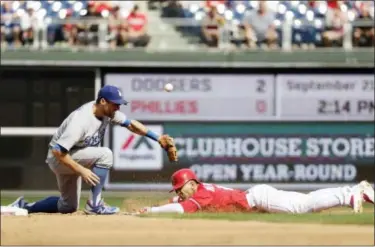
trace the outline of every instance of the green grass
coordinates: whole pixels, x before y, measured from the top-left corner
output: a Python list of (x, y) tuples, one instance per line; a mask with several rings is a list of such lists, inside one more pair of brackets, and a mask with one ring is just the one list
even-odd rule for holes
[[(148, 215), (143, 215), (140, 217), (147, 217), (168, 218), (192, 220), (197, 219), (219, 220), (240, 221), (253, 221), (272, 222), (309, 223), (332, 224), (346, 224), (369, 225), (374, 225), (374, 208), (372, 204), (364, 204), (364, 213), (355, 215), (351, 211), (349, 208), (340, 208), (328, 210), (321, 213), (296, 215), (286, 214), (239, 213), (202, 213), (178, 215), (174, 214)], [(113, 197), (106, 197), (105, 200), (107, 204), (120, 207), (124, 210), (128, 211), (131, 203), (136, 208), (153, 205), (166, 201), (167, 197), (160, 195), (139, 196), (131, 195), (123, 198)], [(7, 205), (16, 199), (16, 197), (1, 197), (1, 205)], [(35, 201), (41, 199), (43, 197), (25, 197), (29, 201)], [(82, 209), (86, 202), (87, 198), (81, 198), (80, 208)]]

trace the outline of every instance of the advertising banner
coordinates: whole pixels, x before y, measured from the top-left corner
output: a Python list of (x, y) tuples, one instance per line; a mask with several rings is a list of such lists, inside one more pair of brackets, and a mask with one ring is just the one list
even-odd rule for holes
[[(247, 120), (274, 116), (274, 75), (249, 75), (233, 74), (229, 75), (199, 74), (190, 75), (186, 74), (107, 74), (105, 77), (105, 84), (115, 85), (121, 88), (125, 97), (130, 103), (128, 107), (123, 107), (122, 111), (135, 119), (149, 121), (170, 121), (179, 120), (198, 121)], [(174, 84), (174, 88), (172, 92), (168, 92), (164, 91), (164, 85), (168, 83)]]
[[(323, 124), (311, 123), (236, 123), (230, 124), (168, 123), (163, 126), (163, 132), (169, 134), (174, 137), (178, 148), (179, 163), (169, 163), (164, 153), (161, 166), (157, 165), (148, 167), (139, 163), (139, 170), (135, 165), (122, 163), (122, 166), (134, 167), (133, 171), (123, 172), (115, 168), (111, 175), (114, 183), (125, 185), (130, 183), (135, 187), (143, 185), (158, 186), (163, 184), (165, 188), (170, 188), (170, 175), (176, 170), (182, 168), (191, 168), (196, 172), (199, 179), (206, 182), (211, 182), (228, 186), (245, 188), (254, 183), (266, 183), (281, 187), (286, 184), (296, 189), (301, 187), (316, 188), (321, 186), (325, 187), (331, 184), (351, 184), (366, 179), (373, 182), (375, 170), (374, 157), (374, 127), (372, 123), (327, 123)], [(145, 152), (147, 147), (150, 155), (155, 151), (143, 144)], [(129, 136), (124, 136), (120, 143), (127, 143)], [(158, 156), (154, 155), (154, 162), (160, 165)], [(121, 155), (118, 149), (114, 149), (115, 157)], [(128, 162), (133, 162), (129, 158)]]

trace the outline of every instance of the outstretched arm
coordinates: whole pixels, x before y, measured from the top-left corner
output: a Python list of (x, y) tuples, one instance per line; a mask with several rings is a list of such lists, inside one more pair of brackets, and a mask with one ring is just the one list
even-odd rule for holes
[(160, 206), (148, 207), (142, 208), (144, 209), (139, 210), (139, 214), (152, 213), (181, 213), (179, 214), (188, 213), (193, 213), (197, 212), (201, 210), (201, 206), (199, 202), (192, 198), (186, 199), (188, 200), (183, 200), (176, 197), (175, 197), (170, 201), (170, 203)]
[(127, 118), (125, 114), (117, 110), (114, 116), (111, 121), (115, 124), (120, 126), (125, 127), (130, 131), (139, 135), (146, 136), (154, 140), (155, 141), (159, 141), (160, 137), (159, 135), (149, 130), (145, 125), (140, 122), (136, 120), (132, 120)]
[(127, 128), (130, 131), (139, 135), (146, 136), (154, 140), (155, 141), (159, 141), (160, 137), (157, 133), (155, 133), (148, 129), (145, 125), (140, 122), (136, 120), (128, 120), (128, 119), (121, 125)]
[(170, 203), (161, 206), (151, 207), (147, 207), (140, 210), (140, 213), (176, 213), (183, 214), (184, 212), (184, 210), (181, 204), (179, 203)]

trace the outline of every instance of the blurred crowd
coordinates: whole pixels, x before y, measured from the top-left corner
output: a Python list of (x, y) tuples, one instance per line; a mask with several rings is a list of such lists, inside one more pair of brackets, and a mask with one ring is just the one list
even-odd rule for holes
[[(194, 30), (195, 34), (200, 36), (203, 43), (212, 47), (217, 47), (224, 36), (233, 44), (248, 47), (257, 47), (276, 48), (281, 46), (283, 31), (283, 27), (286, 22), (291, 23), (291, 29), (292, 45), (296, 47), (328, 47), (337, 46), (342, 47), (345, 38), (347, 22), (352, 24), (352, 29), (348, 30), (353, 47), (367, 47), (374, 46), (374, 1), (341, 1), (335, 0), (317, 1), (313, 0), (301, 1), (235, 1), (231, 0), (205, 1), (177, 1), (151, 0), (150, 5), (156, 8), (160, 7), (162, 11), (162, 16), (168, 18), (193, 18), (203, 21), (202, 26)], [(229, 35), (222, 32), (224, 24), (229, 30)]]
[[(34, 39), (40, 38), (42, 27), (48, 23), (46, 39), (49, 44), (64, 44), (72, 46), (84, 46), (91, 45), (98, 46), (100, 32), (99, 34), (100, 23), (92, 20), (105, 20), (104, 25), (105, 41), (113, 48), (121, 46), (126, 46), (143, 47), (147, 46), (151, 38), (147, 32), (147, 15), (141, 11), (136, 2), (130, 1), (1, 1), (1, 43), (17, 47), (29, 45), (33, 44)], [(55, 20), (64, 20), (59, 22)]]
[[(225, 42), (238, 46), (251, 48), (262, 47), (274, 49), (282, 46), (283, 36), (285, 32), (285, 23), (290, 23), (289, 33), (291, 38), (291, 45), (298, 47), (330, 47), (335, 46), (342, 47), (348, 32), (351, 43), (355, 47), (367, 47), (374, 46), (374, 1), (343, 1), (335, 0), (317, 1), (313, 0), (299, 1), (262, 1), (244, 0), (240, 1), (228, 0), (179, 1), (175, 0), (147, 0), (148, 10), (159, 11), (161, 18), (174, 18), (193, 19), (201, 23), (195, 26), (176, 26), (176, 30), (184, 34), (184, 37), (191, 36), (199, 37), (201, 43), (211, 47), (219, 47), (220, 43)], [(38, 31), (48, 21), (47, 40), (49, 44), (56, 44), (60, 43), (72, 46), (93, 45), (98, 45), (100, 25), (86, 22), (94, 18), (106, 20), (105, 31), (105, 40), (111, 48), (122, 46), (146, 47), (151, 42), (151, 37), (148, 33), (148, 18), (146, 10), (141, 10), (136, 1), (84, 1), (1, 1), (1, 38), (2, 44), (8, 44), (16, 46), (31, 45), (34, 39), (42, 35)], [(65, 20), (65, 23), (48, 22), (56, 19)]]

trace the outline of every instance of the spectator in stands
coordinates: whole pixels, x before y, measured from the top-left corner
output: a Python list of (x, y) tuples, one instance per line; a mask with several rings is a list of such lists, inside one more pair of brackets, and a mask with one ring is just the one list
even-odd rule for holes
[(373, 24), (374, 20), (373, 18), (370, 14), (370, 10), (367, 4), (363, 3), (362, 3), (360, 8), (359, 11), (360, 11), (358, 16), (355, 21), (371, 21), (372, 25), (356, 26), (354, 30), (354, 38), (353, 45), (355, 46), (366, 47), (373, 46), (375, 45), (374, 38), (374, 28)]
[(127, 17), (126, 19), (127, 29), (127, 34), (126, 43), (133, 45), (135, 47), (146, 47), (150, 41), (151, 37), (147, 34), (147, 25), (148, 27), (147, 19), (146, 15), (140, 12), (139, 10), (139, 6), (138, 5), (134, 5), (134, 6), (130, 13)]
[(224, 18), (218, 14), (217, 7), (213, 6), (211, 7), (210, 7), (208, 12), (204, 18), (202, 22), (202, 26), (201, 28), (203, 41), (207, 46), (212, 47), (217, 47), (219, 46), (220, 34), (220, 26), (224, 24)]
[(111, 4), (112, 1), (103, 1), (95, 0), (93, 1), (89, 1), (88, 4), (92, 6), (94, 6), (95, 13), (99, 15), (104, 11), (110, 11), (112, 7)]
[(259, 6), (258, 10), (254, 10), (247, 15), (243, 20), (243, 24), (245, 28), (247, 45), (250, 47), (254, 47), (256, 45), (266, 44), (270, 48), (276, 48), (278, 41), (278, 37), (274, 23), (275, 17), (274, 13), (267, 8), (267, 1), (259, 1)]
[(19, 23), (17, 22), (18, 16), (13, 10), (12, 7), (12, 2), (10, 1), (1, 1), (2, 5), (1, 12), (1, 36), (2, 42), (6, 41), (10, 44), (14, 43), (15, 46), (18, 47), (22, 45), (21, 40), (21, 31)]
[(225, 4), (226, 2), (226, 0), (207, 0), (205, 1), (206, 7), (210, 8), (212, 7), (216, 7), (220, 4)]
[(164, 18), (183, 18), (185, 17), (182, 3), (179, 1), (167, 1), (163, 7), (160, 9), (162, 9), (162, 13), (161, 17)]
[(70, 9), (68, 9), (67, 12), (65, 19), (67, 22), (63, 25), (62, 30), (64, 38), (65, 41), (68, 42), (69, 45), (72, 46), (76, 45), (77, 41), (77, 37), (78, 31), (77, 25), (70, 23), (69, 24), (69, 19), (70, 19), (73, 13), (74, 12)]
[(37, 21), (34, 10), (33, 8), (29, 6), (24, 14), (20, 16), (20, 25), (22, 32), (22, 40), (24, 45), (32, 45), (34, 37), (34, 33), (33, 24)]
[(317, 7), (317, 5), (316, 0), (308, 0), (307, 2), (307, 6), (308, 6), (313, 9)]
[(331, 11), (327, 11), (325, 22), (325, 30), (322, 35), (323, 39), (323, 45), (327, 47), (330, 47), (334, 45), (338, 46), (342, 46), (343, 42), (344, 28), (344, 26), (348, 21), (346, 14), (341, 10), (340, 5), (338, 5)]
[(327, 0), (327, 12), (332, 11), (333, 11), (334, 13), (335, 9), (340, 8), (343, 3), (343, 1), (335, 0)]
[(112, 8), (118, 7), (120, 12), (123, 13), (127, 13), (126, 15), (132, 10), (134, 6), (134, 3), (135, 2), (127, 0), (129, 1), (109, 1), (111, 4)]
[(98, 35), (99, 25), (95, 23), (90, 23), (90, 21), (97, 19), (102, 18), (101, 12), (96, 9), (102, 6), (103, 5), (92, 1), (88, 3), (87, 13), (82, 18), (83, 22), (78, 24), (77, 25), (77, 45), (90, 45), (97, 44), (98, 42)]
[(155, 10), (160, 8), (162, 4), (168, 2), (173, 2), (169, 0), (148, 0), (147, 3), (148, 9), (151, 10)]
[(108, 24), (109, 33), (108, 40), (110, 43), (110, 47), (114, 50), (117, 46), (124, 45), (127, 38), (127, 33), (125, 20), (123, 18), (120, 13), (120, 7), (118, 6), (114, 6), (112, 10), (111, 10), (108, 18), (109, 26)]

